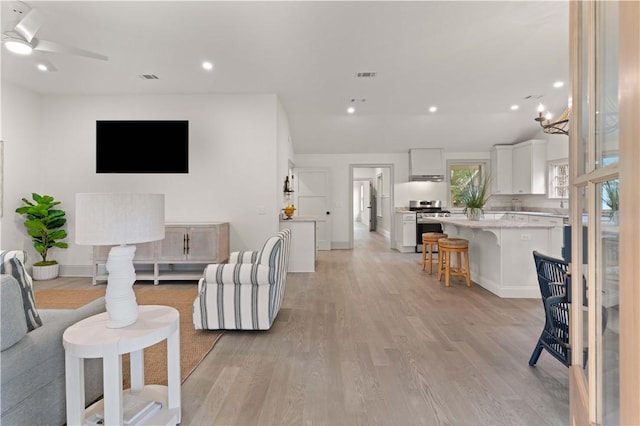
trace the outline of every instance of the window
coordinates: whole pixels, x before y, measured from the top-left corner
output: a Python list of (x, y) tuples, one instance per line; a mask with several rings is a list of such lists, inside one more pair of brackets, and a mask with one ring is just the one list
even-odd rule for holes
[(461, 199), (461, 186), (467, 183), (470, 176), (472, 176), (475, 184), (480, 184), (486, 172), (486, 163), (482, 162), (448, 162), (449, 188), (450, 206), (454, 208), (463, 208), (464, 206)]
[(553, 199), (568, 199), (569, 195), (569, 167), (567, 158), (550, 162), (548, 168), (549, 174), (548, 185), (549, 183), (548, 194), (548, 198)]

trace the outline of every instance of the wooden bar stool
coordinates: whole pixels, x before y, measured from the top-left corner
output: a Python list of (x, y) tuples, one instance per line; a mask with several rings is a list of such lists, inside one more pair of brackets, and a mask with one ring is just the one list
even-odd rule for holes
[(434, 245), (438, 247), (438, 240), (441, 238), (447, 238), (449, 234), (431, 232), (427, 232), (422, 234), (422, 268), (423, 272), (428, 261), (429, 266), (429, 274), (433, 273), (432, 272), (433, 253), (432, 249)]
[[(445, 274), (445, 286), (450, 287), (450, 276), (465, 277), (467, 287), (471, 286), (468, 247), (468, 240), (459, 238), (443, 238), (438, 241), (439, 259), (438, 281)], [(457, 256), (457, 264), (455, 269), (451, 264), (451, 258), (455, 253)], [(464, 268), (462, 261), (462, 255), (464, 255)]]

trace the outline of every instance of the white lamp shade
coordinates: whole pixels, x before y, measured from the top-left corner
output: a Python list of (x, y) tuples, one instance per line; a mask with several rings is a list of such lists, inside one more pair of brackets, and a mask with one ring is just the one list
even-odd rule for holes
[(112, 245), (133, 244), (161, 240), (165, 237), (165, 217), (164, 194), (110, 193), (77, 193), (76, 198), (76, 236), (76, 243), (82, 245)]

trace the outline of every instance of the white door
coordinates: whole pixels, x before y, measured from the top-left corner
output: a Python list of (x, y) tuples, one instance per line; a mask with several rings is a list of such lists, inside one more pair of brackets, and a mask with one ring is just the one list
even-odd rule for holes
[(296, 203), (297, 214), (300, 216), (312, 216), (316, 217), (316, 242), (318, 250), (331, 250), (331, 232), (330, 209), (330, 193), (329, 170), (322, 168), (295, 168), (295, 179), (296, 185), (294, 196)]

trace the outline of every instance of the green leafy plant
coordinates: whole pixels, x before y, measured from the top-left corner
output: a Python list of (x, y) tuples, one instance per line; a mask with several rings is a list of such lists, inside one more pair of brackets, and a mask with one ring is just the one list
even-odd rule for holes
[(460, 201), (463, 206), (464, 204), (464, 212), (466, 213), (468, 209), (482, 209), (487, 202), (490, 196), (489, 191), (489, 175), (478, 176), (478, 172), (469, 172), (459, 185), (460, 193)]
[(619, 210), (619, 197), (618, 180), (614, 180), (612, 181), (607, 181), (603, 183), (603, 199), (604, 203), (608, 206), (612, 213)]
[(67, 232), (62, 228), (66, 222), (65, 211), (54, 207), (61, 205), (61, 201), (56, 201), (52, 196), (46, 195), (42, 196), (36, 193), (32, 193), (33, 202), (26, 198), (22, 198), (22, 201), (25, 205), (16, 209), (16, 213), (26, 216), (24, 225), (32, 239), (33, 245), (36, 250), (42, 257), (42, 261), (34, 263), (34, 266), (44, 266), (58, 264), (56, 260), (47, 260), (48, 251), (52, 248), (68, 248), (68, 243), (59, 241), (67, 237)]

